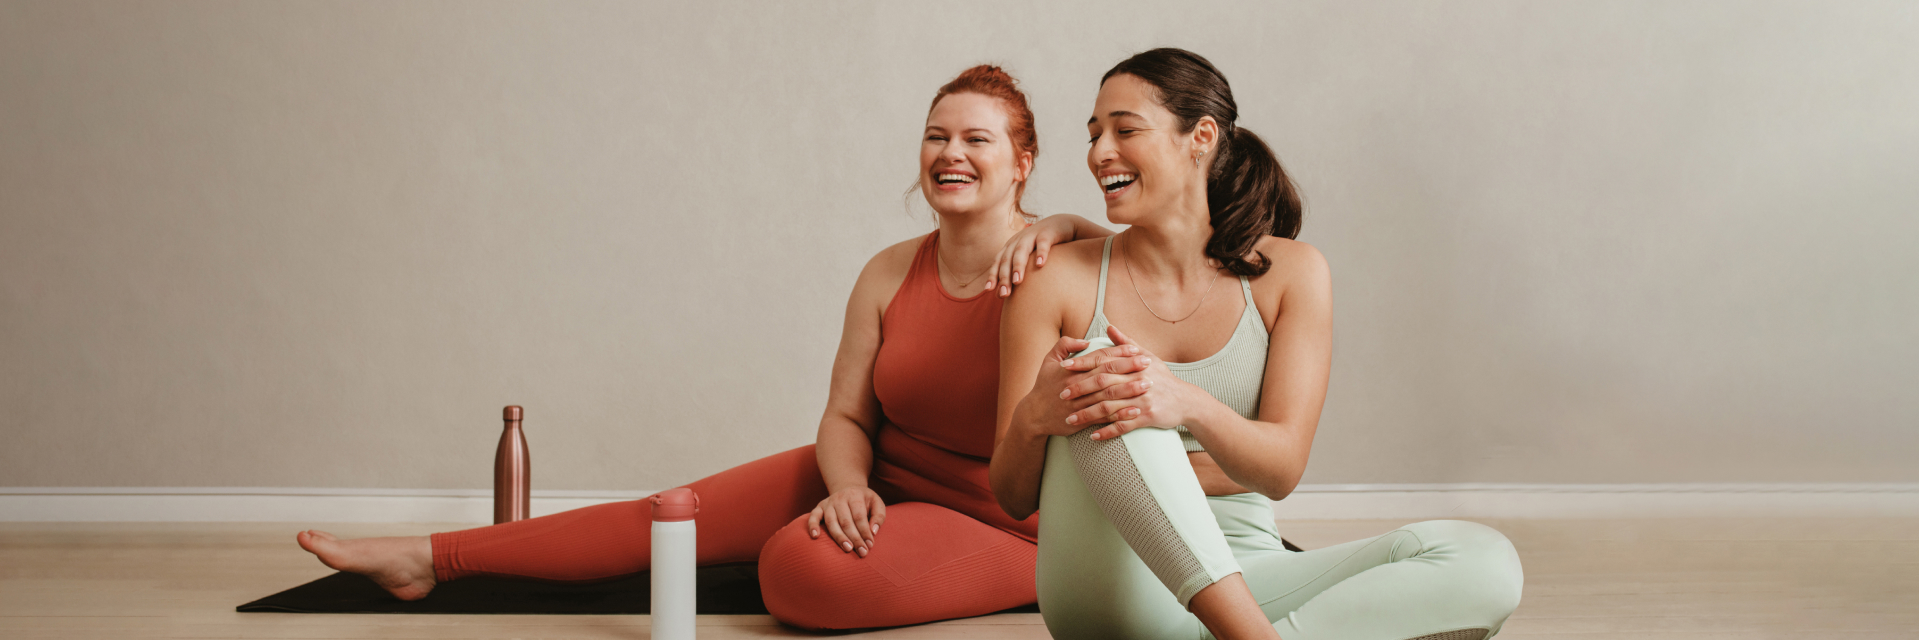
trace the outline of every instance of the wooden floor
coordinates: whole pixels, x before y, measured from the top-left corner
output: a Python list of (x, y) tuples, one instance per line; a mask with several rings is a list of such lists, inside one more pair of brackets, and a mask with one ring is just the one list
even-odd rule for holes
[[(1919, 638), (1919, 519), (1795, 520), (1693, 520), (1530, 520), (1486, 521), (1512, 537), (1527, 568), (1524, 601), (1500, 638)], [(426, 525), (188, 524), (14, 524), (0, 524), (0, 638), (647, 638), (646, 616), (335, 615), (235, 613), (235, 605), (330, 573), (294, 544), (293, 532), (313, 525), (351, 536), (421, 533), (443, 528)], [(878, 638), (1046, 638), (1046, 631), (1036, 614), (1002, 615), (856, 634)], [(1285, 522), (1286, 536), (1309, 549), (1383, 532), (1401, 523), (1390, 521)], [(702, 638), (785, 637), (809, 636), (761, 616), (702, 616)]]

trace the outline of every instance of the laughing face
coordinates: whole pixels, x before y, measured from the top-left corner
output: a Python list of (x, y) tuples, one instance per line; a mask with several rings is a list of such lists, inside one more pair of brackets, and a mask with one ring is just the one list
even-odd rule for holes
[(1009, 119), (1004, 106), (996, 98), (974, 93), (956, 93), (942, 98), (929, 114), (922, 140), (920, 186), (926, 199), (933, 209), (943, 216), (961, 215), (1012, 206), (1016, 188), (1030, 170), (1032, 161), (1030, 154), (1019, 153), (1007, 134)]
[(1205, 173), (1201, 167), (1210, 166), (1210, 148), (1218, 130), (1209, 117), (1203, 117), (1192, 130), (1182, 132), (1178, 118), (1156, 101), (1157, 88), (1131, 74), (1118, 74), (1103, 83), (1096, 100), (1094, 116), (1088, 122), (1091, 147), (1088, 153), (1088, 165), (1104, 194), (1108, 219), (1114, 223), (1131, 225), (1154, 212), (1174, 210), (1196, 204), (1199, 211), (1205, 211)]

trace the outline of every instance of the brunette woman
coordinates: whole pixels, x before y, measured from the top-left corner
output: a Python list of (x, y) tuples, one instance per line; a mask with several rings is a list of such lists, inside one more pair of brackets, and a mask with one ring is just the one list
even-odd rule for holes
[(1221, 638), (1478, 640), (1496, 632), (1519, 601), (1523, 578), (1514, 547), (1494, 529), (1463, 521), (1422, 522), (1373, 538), (1300, 553), (1283, 549), (1269, 503), (1292, 492), (1305, 468), (1330, 373), (1331, 289), (1327, 262), (1312, 246), (1296, 241), (1302, 215), (1297, 191), (1266, 144), (1236, 123), (1237, 108), (1224, 76), (1204, 58), (1185, 50), (1155, 49), (1123, 61), (1104, 76), (1090, 121), (1089, 167), (1104, 192), (1109, 220), (1133, 226), (1114, 237), (1061, 245), (1008, 303), (1002, 334), (999, 440), (990, 466), (994, 493), (1009, 516), (1045, 512), (1038, 563), (1038, 597), (1045, 621), (1056, 638)]
[[(688, 484), (701, 498), (697, 546), (700, 565), (757, 561), (766, 606), (779, 620), (804, 628), (839, 629), (890, 626), (985, 614), (1034, 602), (1035, 518), (1010, 518), (998, 508), (987, 482), (987, 458), (992, 452), (1001, 300), (1021, 278), (1025, 255), (1056, 240), (1108, 232), (1074, 216), (1056, 216), (1030, 228), (1019, 202), (1038, 150), (1032, 114), (1014, 79), (997, 67), (982, 65), (968, 70), (939, 90), (930, 108), (921, 142), (918, 187), (939, 218), (937, 231), (887, 247), (869, 261), (853, 287), (816, 444), (763, 458)], [(650, 503), (644, 500), (595, 506), (507, 524), (415, 537), (342, 540), (315, 530), (299, 534), (299, 544), (333, 568), (367, 575), (401, 599), (424, 598), (437, 582), (479, 575), (571, 582), (605, 580), (649, 569)], [(1000, 277), (994, 262), (1015, 260)]]

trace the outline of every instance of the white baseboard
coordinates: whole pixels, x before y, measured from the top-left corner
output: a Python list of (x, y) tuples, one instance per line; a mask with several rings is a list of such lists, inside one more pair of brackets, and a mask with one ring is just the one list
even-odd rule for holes
[[(489, 490), (266, 488), (0, 488), (0, 522), (416, 522), (485, 524), (492, 522), (492, 498)], [(531, 515), (540, 516), (602, 503), (638, 499), (652, 494), (647, 491), (538, 491), (532, 491)]]
[(1288, 498), (1273, 505), (1280, 520), (1382, 519), (1609, 518), (1726, 517), (1919, 517), (1919, 483), (1691, 484), (1458, 484), (1301, 485)]
[[(1485, 518), (1776, 517), (1919, 517), (1919, 483), (1873, 484), (1449, 484), (1303, 485), (1285, 500), (1275, 503), (1275, 512), (1281, 520)], [(491, 493), (484, 490), (436, 490), (263, 488), (82, 488), (0, 488), (0, 522), (393, 522), (490, 523)], [(533, 491), (532, 512), (536, 516), (608, 502), (637, 499), (652, 494), (647, 491)]]

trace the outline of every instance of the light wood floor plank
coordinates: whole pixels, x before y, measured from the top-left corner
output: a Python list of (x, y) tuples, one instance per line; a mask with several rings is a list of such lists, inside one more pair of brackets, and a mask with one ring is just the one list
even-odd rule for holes
[[(1622, 637), (1685, 640), (1818, 637), (1851, 640), (1919, 637), (1919, 519), (1487, 520), (1512, 538), (1528, 571), (1524, 602), (1500, 637), (1572, 640)], [(0, 638), (558, 638), (639, 639), (649, 637), (647, 616), (544, 616), (239, 614), (233, 606), (331, 573), (294, 545), (293, 533), (312, 526), (350, 537), (419, 534), (449, 528), (428, 524), (395, 524), (0, 523)], [(1045, 638), (1046, 630), (1037, 614), (1009, 614), (852, 634), (860, 637), (937, 640), (949, 638)], [(1282, 522), (1284, 535), (1309, 549), (1388, 532), (1404, 521)], [(714, 639), (818, 637), (780, 625), (768, 616), (704, 616), (700, 636)]]

